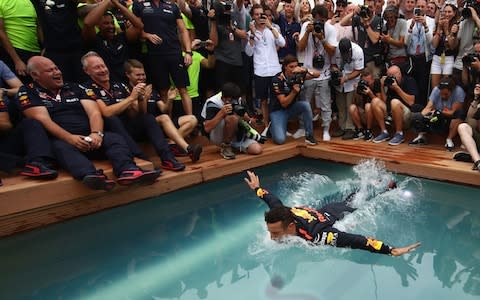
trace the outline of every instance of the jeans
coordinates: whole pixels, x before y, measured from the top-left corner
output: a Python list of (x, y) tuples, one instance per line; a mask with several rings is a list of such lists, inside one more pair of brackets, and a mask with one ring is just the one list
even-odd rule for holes
[(279, 144), (283, 144), (286, 139), (287, 124), (289, 119), (296, 117), (301, 115), (304, 123), (306, 135), (307, 136), (313, 135), (312, 112), (309, 102), (305, 101), (298, 101), (298, 100), (289, 106), (289, 107), (274, 111), (269, 114), (271, 122), (270, 129), (274, 143)]

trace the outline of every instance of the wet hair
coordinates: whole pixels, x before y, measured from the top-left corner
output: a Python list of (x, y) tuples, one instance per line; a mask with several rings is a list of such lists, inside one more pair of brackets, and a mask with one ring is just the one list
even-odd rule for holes
[(293, 215), (291, 211), (291, 208), (282, 206), (280, 207), (275, 207), (266, 212), (265, 213), (264, 218), (265, 216), (265, 222), (269, 224), (275, 223), (281, 221), (284, 228), (287, 228), (288, 225), (294, 221)]
[(144, 69), (144, 65), (139, 61), (135, 59), (128, 59), (124, 64), (124, 70), (126, 73), (130, 73), (133, 68), (139, 68)]
[(241, 90), (237, 84), (231, 82), (227, 82), (221, 87), (222, 97), (224, 97), (239, 98), (241, 95)]

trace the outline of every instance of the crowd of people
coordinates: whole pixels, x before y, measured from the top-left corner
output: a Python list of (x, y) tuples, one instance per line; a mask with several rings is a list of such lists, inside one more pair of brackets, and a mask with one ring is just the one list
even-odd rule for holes
[[(60, 166), (92, 189), (111, 190), (116, 183), (92, 165), (91, 159), (108, 158), (112, 163), (118, 184), (152, 184), (161, 173), (161, 169), (143, 170), (135, 164), (134, 157), (148, 159), (136, 142), (150, 142), (161, 160), (161, 168), (181, 172), (186, 166), (175, 158), (188, 155), (194, 163), (201, 158), (202, 145), (187, 143), (191, 135), (206, 134), (225, 159), (235, 159), (235, 153), (260, 154), (267, 135), (276, 144), (283, 144), (289, 135), (296, 139), (304, 137), (307, 144), (317, 145), (313, 122), (319, 121), (323, 142), (335, 137), (399, 145), (405, 141), (405, 130), (411, 128), (419, 135), (408, 144), (415, 146), (427, 144), (427, 133), (445, 134), (445, 148), (451, 151), (455, 148), (454, 139), (458, 134), (467, 152), (455, 153), (454, 159), (472, 162), (474, 170), (480, 168), (480, 5), (476, 1), (422, 0), (365, 1), (360, 5), (343, 0), (259, 0), (212, 1), (186, 0), (19, 0), (0, 2), (0, 142), (0, 169), (7, 172), (21, 166), (21, 174), (38, 179), (57, 178), (56, 166)], [(290, 119), (298, 120), (299, 128), (293, 135), (286, 129)]]

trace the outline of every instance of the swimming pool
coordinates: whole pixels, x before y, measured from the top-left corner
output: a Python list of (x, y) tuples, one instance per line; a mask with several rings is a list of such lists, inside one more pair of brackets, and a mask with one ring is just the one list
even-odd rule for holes
[[(269, 241), (263, 222), (263, 213), (267, 207), (246, 187), (241, 174), (187, 189), (0, 240), (0, 299), (276, 299), (477, 299), (480, 294), (480, 206), (478, 189), (432, 181), (395, 176), (401, 188), (370, 200), (359, 197), (355, 202), (359, 209), (340, 222), (337, 227), (352, 232), (373, 236), (393, 245), (405, 245), (419, 240), (424, 244), (417, 251), (399, 258), (373, 254), (364, 251), (324, 247), (311, 247), (298, 242), (291, 245), (279, 245)], [(392, 176), (371, 160), (358, 167), (300, 158), (256, 169), (263, 185), (290, 205), (299, 204), (320, 205), (332, 200), (335, 193), (348, 193), (355, 185), (369, 191), (382, 184), (377, 179)]]

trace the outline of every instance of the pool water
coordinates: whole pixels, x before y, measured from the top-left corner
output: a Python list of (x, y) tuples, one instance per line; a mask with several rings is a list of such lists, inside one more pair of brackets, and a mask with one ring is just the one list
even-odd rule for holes
[[(288, 205), (302, 204), (319, 206), (335, 200), (355, 189), (361, 189), (353, 203), (359, 209), (336, 224), (339, 229), (378, 238), (389, 244), (402, 246), (418, 241), (422, 241), (422, 247), (402, 257), (393, 257), (357, 250), (311, 246), (299, 240), (278, 244), (269, 240), (262, 214), (267, 208), (243, 182), (244, 174), (234, 176), (41, 229), (0, 240), (0, 299), (239, 299), (448, 299), (479, 299), (480, 291), (480, 214), (479, 189), (395, 175), (385, 171), (379, 162), (367, 161), (355, 167), (316, 160), (297, 158), (257, 169), (262, 185), (277, 195)], [(400, 186), (396, 190), (380, 193), (389, 178), (395, 178)]]

